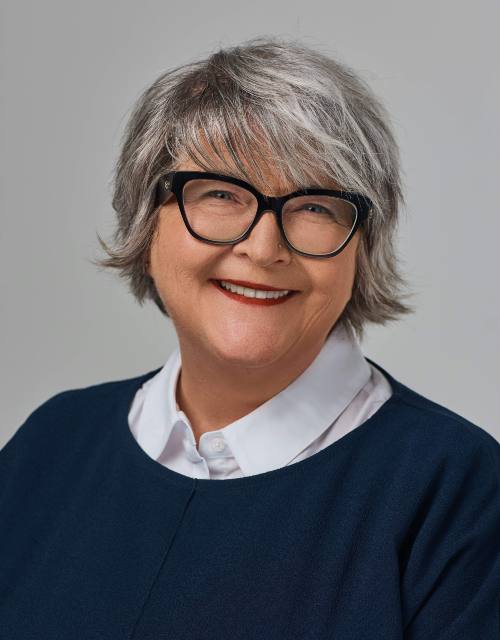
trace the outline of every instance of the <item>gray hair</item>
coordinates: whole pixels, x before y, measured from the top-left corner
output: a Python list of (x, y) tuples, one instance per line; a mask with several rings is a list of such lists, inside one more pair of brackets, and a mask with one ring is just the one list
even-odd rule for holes
[[(213, 167), (208, 151), (220, 158), (223, 165), (249, 182), (256, 176), (263, 185), (268, 185), (262, 166), (263, 140), (267, 163), (273, 165), (273, 172), (299, 188), (311, 186), (311, 178), (322, 176), (336, 181), (346, 191), (356, 191), (368, 196), (374, 204), (372, 213), (362, 228), (356, 259), (356, 270), (351, 297), (338, 320), (350, 334), (362, 340), (365, 323), (384, 324), (416, 309), (402, 301), (414, 294), (403, 290), (409, 286), (399, 271), (394, 246), (394, 239), (400, 211), (404, 201), (401, 184), (399, 151), (385, 109), (364, 81), (344, 64), (298, 42), (271, 37), (257, 37), (233, 47), (220, 49), (205, 59), (179, 66), (162, 74), (142, 93), (134, 106), (125, 130), (122, 147), (115, 169), (112, 205), (117, 215), (117, 225), (111, 247), (97, 233), (98, 241), (108, 256), (91, 262), (102, 267), (117, 269), (140, 304), (151, 298), (164, 315), (169, 317), (146, 266), (160, 208), (155, 206), (155, 189), (159, 177), (174, 167), (181, 157), (187, 156), (207, 171)], [(227, 163), (227, 154), (234, 165)]]

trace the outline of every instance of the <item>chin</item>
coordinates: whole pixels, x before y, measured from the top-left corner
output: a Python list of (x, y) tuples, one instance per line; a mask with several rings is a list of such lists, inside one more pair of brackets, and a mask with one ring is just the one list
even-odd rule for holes
[(225, 362), (229, 365), (252, 367), (261, 367), (269, 365), (276, 361), (282, 354), (285, 350), (285, 345), (274, 337), (267, 338), (263, 335), (256, 336), (245, 333), (231, 332), (229, 335), (212, 337), (209, 348), (219, 359)]

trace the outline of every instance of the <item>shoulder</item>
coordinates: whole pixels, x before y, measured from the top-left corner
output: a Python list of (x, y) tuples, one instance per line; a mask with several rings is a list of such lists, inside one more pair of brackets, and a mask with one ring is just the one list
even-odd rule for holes
[(446, 458), (450, 460), (466, 462), (477, 454), (487, 459), (489, 464), (493, 463), (500, 474), (500, 443), (486, 428), (473, 422), (450, 408), (411, 388), (392, 376), (387, 371), (376, 365), (387, 378), (393, 390), (389, 403), (393, 410), (385, 413), (391, 437), (401, 454), (400, 446), (414, 453), (413, 460), (419, 459), (424, 467), (427, 461), (435, 463), (440, 459)]
[(135, 388), (139, 389), (144, 382), (160, 370), (158, 368), (137, 376), (115, 380), (100, 382), (89, 385), (61, 390), (48, 398), (32, 410), (23, 423), (15, 432), (2, 451), (10, 450), (14, 445), (27, 445), (36, 446), (39, 441), (74, 431), (78, 424), (95, 422), (107, 412), (111, 412), (127, 393), (134, 393)]
[(41, 418), (50, 417), (56, 414), (64, 414), (67, 410), (77, 414), (80, 410), (86, 410), (91, 411), (104, 403), (112, 402), (114, 398), (118, 398), (121, 394), (136, 387), (139, 388), (143, 382), (160, 370), (156, 369), (143, 374), (132, 377), (96, 383), (90, 385), (62, 390), (50, 397), (39, 406), (35, 408), (28, 418), (29, 421), (32, 417)]
[(386, 504), (387, 511), (401, 524), (400, 535), (411, 544), (417, 534), (429, 535), (428, 550), (445, 531), (450, 539), (450, 527), (455, 526), (456, 536), (464, 534), (480, 519), (485, 528), (484, 538), (491, 541), (500, 523), (500, 444), (490, 432), (446, 406), (410, 388), (383, 371), (387, 376), (393, 390), (393, 396), (379, 409), (380, 417), (375, 429), (368, 430), (370, 435), (362, 452), (365, 475), (372, 459), (376, 460), (373, 476), (367, 475), (373, 486), (378, 482), (388, 487), (390, 496)]
[(483, 445), (499, 452), (500, 444), (492, 434), (484, 428), (461, 415), (450, 408), (427, 397), (402, 384), (403, 389), (398, 398), (401, 405), (405, 410), (408, 416), (412, 417), (418, 424), (424, 435), (440, 440), (449, 441), (458, 441), (464, 444), (468, 444), (473, 447)]

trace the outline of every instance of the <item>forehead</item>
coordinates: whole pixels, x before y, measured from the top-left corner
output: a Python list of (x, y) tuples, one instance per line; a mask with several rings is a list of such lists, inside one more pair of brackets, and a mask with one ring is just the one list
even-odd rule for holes
[[(222, 147), (215, 150), (206, 143), (203, 146), (203, 158), (195, 151), (187, 149), (181, 151), (173, 167), (175, 170), (198, 171), (207, 171), (232, 176), (246, 181), (255, 186), (258, 190), (267, 195), (285, 195), (301, 188), (313, 186), (334, 189), (340, 188), (336, 181), (321, 175), (320, 171), (313, 177), (307, 177), (305, 184), (298, 184), (287, 177), (286, 172), (278, 169), (276, 161), (272, 161), (272, 154), (262, 145), (256, 161), (254, 153), (253, 163), (242, 154), (238, 154), (237, 162), (227, 148)], [(257, 161), (258, 171), (253, 167)]]

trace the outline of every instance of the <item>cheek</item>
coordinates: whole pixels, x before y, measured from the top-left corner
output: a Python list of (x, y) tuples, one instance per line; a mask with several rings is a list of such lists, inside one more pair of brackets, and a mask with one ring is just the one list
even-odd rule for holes
[(316, 290), (320, 303), (336, 307), (345, 305), (351, 296), (355, 273), (355, 255), (349, 253), (344, 256), (340, 255), (343, 259), (335, 261), (337, 257), (333, 258), (332, 262), (319, 265), (315, 271), (314, 275), (311, 279), (313, 283), (313, 290)]
[(203, 243), (192, 237), (185, 228), (182, 221), (171, 217), (171, 224), (167, 225), (164, 219), (151, 246), (151, 274), (155, 281), (156, 286), (163, 299), (171, 299), (174, 303), (178, 300), (186, 299), (198, 295), (199, 289), (214, 273), (214, 266), (219, 254), (225, 249)]
[(151, 263), (154, 270), (156, 278), (164, 280), (166, 275), (174, 272), (179, 256), (183, 256), (187, 255), (186, 248), (187, 241), (178, 216), (175, 215), (175, 211), (171, 210), (166, 210), (161, 213), (157, 229), (151, 245)]
[(318, 288), (324, 291), (328, 291), (343, 290), (351, 288), (354, 279), (355, 269), (354, 261), (350, 256), (346, 256), (346, 259), (326, 265), (324, 269), (319, 270), (316, 279)]

